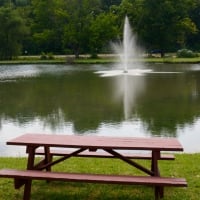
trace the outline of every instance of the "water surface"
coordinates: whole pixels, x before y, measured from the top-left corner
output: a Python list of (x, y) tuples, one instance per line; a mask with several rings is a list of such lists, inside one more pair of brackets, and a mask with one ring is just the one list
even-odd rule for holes
[(0, 66), (0, 156), (16, 156), (23, 155), (24, 149), (6, 146), (6, 141), (16, 136), (26, 133), (72, 134), (87, 135), (95, 135), (141, 137), (159, 136), (160, 137), (177, 137), (183, 145), (185, 152), (200, 152), (200, 65), (172, 64), (151, 64), (144, 67), (150, 69), (154, 72), (136, 76), (123, 75), (102, 77), (94, 72), (101, 71), (114, 70), (117, 66), (107, 65), (5, 65)]

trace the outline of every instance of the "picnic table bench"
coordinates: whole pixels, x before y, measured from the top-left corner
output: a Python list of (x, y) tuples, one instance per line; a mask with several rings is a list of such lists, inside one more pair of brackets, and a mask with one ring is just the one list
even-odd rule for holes
[[(85, 157), (102, 158), (118, 158), (111, 154), (104, 151), (95, 151), (85, 150), (85, 151), (78, 154), (74, 155), (74, 157)], [(124, 151), (123, 156), (130, 159), (142, 159), (151, 160), (152, 156), (150, 153), (131, 153), (125, 152)], [(55, 149), (51, 149), (49, 153), (51, 157), (56, 156), (60, 156), (69, 155), (73, 152), (72, 151), (66, 150)], [(170, 153), (166, 154), (161, 154), (159, 160), (174, 160), (175, 158), (176, 157), (172, 154), (168, 154)], [(45, 152), (44, 149), (37, 149), (35, 153), (37, 155), (44, 155)]]
[[(0, 170), (0, 177), (9, 178), (14, 178), (15, 184), (15, 188), (17, 189), (24, 185), (24, 193), (23, 200), (29, 200), (30, 198), (32, 180), (45, 180), (52, 181), (57, 180), (71, 182), (103, 183), (112, 184), (119, 184), (142, 185), (154, 186), (155, 190), (155, 199), (161, 199), (164, 195), (164, 186), (186, 187), (188, 182), (183, 178), (165, 177), (161, 177), (158, 165), (158, 160), (162, 159), (167, 160), (174, 160), (174, 156), (170, 154), (161, 154), (161, 151), (169, 152), (174, 151), (184, 151), (181, 145), (176, 138), (143, 138), (121, 137), (85, 136), (65, 135), (32, 134), (25, 134), (7, 142), (8, 145), (19, 145), (26, 146), (28, 157), (27, 170), (5, 169)], [(96, 174), (68, 173), (66, 172), (52, 172), (52, 166), (65, 160), (73, 156), (116, 158), (120, 159), (147, 174), (146, 176), (124, 175)], [(134, 159), (151, 159), (151, 170), (137, 163)], [(141, 155), (131, 154), (133, 150), (147, 151), (151, 151), (151, 154), (147, 154)], [(42, 156), (42, 159), (36, 163), (35, 159), (36, 155)], [(119, 150), (131, 151), (131, 153), (121, 153)], [(71, 151), (65, 150), (66, 149), (72, 149)], [(54, 160), (52, 156), (56, 156)], [(96, 151), (100, 149), (100, 152)]]

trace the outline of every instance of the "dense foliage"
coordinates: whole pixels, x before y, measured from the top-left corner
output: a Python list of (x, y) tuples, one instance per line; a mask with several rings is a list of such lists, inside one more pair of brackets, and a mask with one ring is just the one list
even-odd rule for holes
[(131, 24), (135, 32), (138, 36), (139, 41), (148, 51), (159, 50), (163, 57), (165, 52), (172, 51), (176, 51), (179, 49), (188, 48), (197, 51), (200, 49), (200, 24), (199, 20), (200, 14), (200, 0), (105, 0), (0, 0), (0, 22), (1, 26), (0, 33), (0, 59), (11, 59), (17, 55), (26, 54), (30, 55), (43, 53), (64, 54), (73, 54), (77, 57), (81, 54), (88, 53), (95, 57), (99, 53), (104, 53), (109, 51), (109, 47), (110, 41), (121, 39), (124, 20), (125, 15), (128, 15)]

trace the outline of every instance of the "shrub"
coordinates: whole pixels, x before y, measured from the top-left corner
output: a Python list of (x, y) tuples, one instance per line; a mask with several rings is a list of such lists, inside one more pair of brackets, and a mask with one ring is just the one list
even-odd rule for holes
[(53, 58), (54, 60), (54, 57), (53, 53), (49, 52), (47, 55), (48, 59), (52, 60)]
[(43, 52), (42, 51), (40, 58), (42, 60), (46, 60), (47, 59), (47, 55)]
[(47, 53), (47, 54), (43, 52), (42, 51), (40, 58), (42, 60), (50, 59), (50, 60), (54, 59), (54, 57), (53, 53)]
[(180, 49), (182, 50), (178, 50), (177, 53), (177, 57), (182, 58), (191, 58), (198, 57), (198, 54), (192, 51), (193, 50), (185, 49)]

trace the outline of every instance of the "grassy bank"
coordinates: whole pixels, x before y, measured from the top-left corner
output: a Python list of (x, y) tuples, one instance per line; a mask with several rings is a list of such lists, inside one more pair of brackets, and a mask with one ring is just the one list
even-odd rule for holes
[[(17, 58), (17, 59), (5, 61), (0, 61), (0, 65), (9, 64), (67, 64), (65, 63), (72, 64), (101, 64), (118, 62), (118, 60), (115, 56), (111, 55), (101, 55), (97, 58), (90, 58), (90, 57), (86, 55), (82, 55), (77, 59), (72, 56), (54, 56), (54, 59), (41, 59), (40, 56), (25, 56)], [(137, 59), (133, 60), (133, 62), (140, 61), (147, 63), (200, 63), (200, 57), (192, 58), (181, 58), (171, 57), (159, 58), (153, 57), (151, 58), (145, 58)]]
[[(44, 181), (33, 181), (32, 192), (32, 200), (65, 200), (63, 199), (72, 200), (123, 200), (154, 200), (154, 192), (151, 187), (139, 186), (115, 185), (97, 184), (54, 182), (47, 183)], [(199, 189), (200, 187), (200, 154), (177, 154), (175, 161), (160, 161), (160, 170), (162, 175), (176, 177), (185, 177), (188, 182), (188, 188), (165, 188), (165, 196), (164, 200), (198, 200), (200, 193)], [(54, 167), (54, 171), (83, 172), (103, 173), (118, 174), (122, 173), (127, 174), (138, 174), (140, 173), (127, 164), (125, 164), (118, 160), (110, 159), (72, 158)], [(13, 186), (13, 180), (9, 179), (4, 179), (0, 178), (0, 200), (18, 200), (22, 199), (23, 189), (15, 190)], [(0, 168), (13, 168), (24, 169), (26, 165), (26, 158), (0, 158)], [(150, 165), (149, 161), (139, 161), (146, 165)]]

